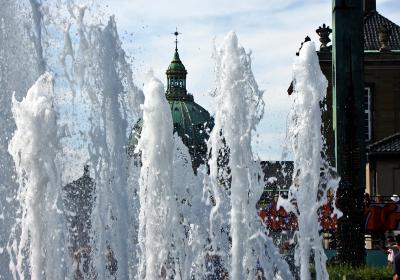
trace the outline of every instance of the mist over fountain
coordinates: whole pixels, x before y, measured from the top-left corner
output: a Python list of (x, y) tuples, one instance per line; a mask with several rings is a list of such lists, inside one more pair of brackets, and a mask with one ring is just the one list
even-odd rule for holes
[[(214, 53), (216, 82), (215, 99), (217, 106), (214, 126), (207, 144), (209, 157), (194, 173), (192, 168), (190, 152), (177, 134), (173, 134), (171, 115), (162, 82), (149, 72), (143, 91), (134, 84), (131, 66), (122, 47), (114, 17), (110, 17), (106, 25), (99, 24), (103, 20), (86, 6), (70, 1), (59, 1), (54, 4), (33, 0), (18, 4), (7, 0), (1, 11), (0, 48), (0, 128), (4, 133), (0, 137), (0, 166), (4, 172), (0, 173), (0, 235), (0, 279), (224, 279), (253, 279), (262, 272), (267, 279), (294, 279), (289, 267), (257, 214), (256, 206), (264, 188), (263, 174), (257, 158), (252, 151), (251, 141), (264, 111), (263, 91), (259, 89), (251, 69), (251, 56), (239, 43), (235, 33), (229, 33)], [(327, 200), (328, 192), (335, 193), (337, 180), (321, 155), (323, 151), (320, 103), (326, 94), (326, 82), (320, 71), (312, 43), (304, 45), (294, 65), (295, 97), (289, 125), (291, 149), (295, 159), (294, 181), (288, 200), (281, 200), (281, 205), (299, 216), (296, 253), (302, 279), (309, 279), (309, 256), (313, 252), (318, 279), (327, 279), (326, 256), (322, 249), (317, 211)], [(134, 158), (128, 155), (128, 141), (132, 127), (140, 118), (144, 121)], [(90, 178), (94, 185), (86, 192), (81, 192), (86, 183), (78, 183), (85, 165), (89, 166), (82, 178)], [(80, 211), (86, 211), (88, 221), (77, 221)], [(82, 201), (75, 206), (73, 196)], [(320, 179), (321, 167), (326, 176)], [(22, 22), (28, 27), (20, 28)]]

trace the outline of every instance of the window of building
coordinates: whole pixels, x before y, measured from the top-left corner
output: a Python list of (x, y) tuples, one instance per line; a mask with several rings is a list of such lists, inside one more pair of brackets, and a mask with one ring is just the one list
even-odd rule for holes
[(372, 88), (370, 87), (365, 87), (364, 90), (364, 131), (365, 141), (368, 142), (372, 140)]

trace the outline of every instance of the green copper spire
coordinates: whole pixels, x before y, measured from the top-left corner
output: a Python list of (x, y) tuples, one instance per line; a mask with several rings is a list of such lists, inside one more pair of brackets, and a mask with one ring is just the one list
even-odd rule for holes
[[(175, 43), (175, 52), (173, 58), (166, 72), (168, 81), (166, 95), (171, 111), (173, 123), (173, 131), (178, 134), (184, 144), (188, 148), (191, 159), (194, 172), (197, 172), (197, 168), (207, 161), (207, 142), (210, 132), (214, 125), (214, 120), (206, 110), (194, 102), (193, 95), (189, 94), (186, 89), (186, 80), (187, 72), (179, 57), (177, 42), (178, 43), (177, 37), (179, 34), (177, 30), (172, 34), (176, 36)], [(143, 119), (140, 119), (134, 127), (130, 137), (130, 142), (128, 151), (130, 155), (134, 155), (134, 151), (141, 133), (143, 126)]]
[(193, 100), (193, 96), (188, 94), (186, 88), (186, 80), (187, 72), (183, 64), (180, 59), (178, 51), (178, 42), (177, 38), (180, 33), (176, 30), (173, 34), (176, 36), (175, 43), (175, 52), (172, 60), (166, 72), (167, 76), (167, 85), (166, 96), (168, 100)]

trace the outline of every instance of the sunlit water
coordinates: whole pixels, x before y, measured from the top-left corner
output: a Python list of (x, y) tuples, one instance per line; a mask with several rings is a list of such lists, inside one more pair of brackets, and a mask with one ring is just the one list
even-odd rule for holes
[[(0, 279), (225, 279), (254, 279), (261, 274), (268, 279), (294, 279), (288, 265), (257, 215), (256, 206), (264, 188), (262, 171), (252, 150), (251, 142), (264, 110), (263, 92), (259, 89), (251, 69), (251, 57), (239, 43), (235, 33), (229, 33), (214, 53), (216, 80), (214, 96), (216, 104), (215, 125), (208, 142), (208, 163), (193, 172), (188, 150), (177, 135), (173, 135), (172, 119), (162, 82), (149, 72), (143, 91), (132, 81), (132, 68), (122, 47), (114, 17), (104, 20), (96, 7), (80, 5), (71, 1), (44, 2), (32, 1), (5, 1), (0, 12), (0, 115), (0, 168), (0, 212)], [(328, 191), (334, 195), (337, 182), (321, 154), (323, 150), (320, 103), (326, 94), (326, 80), (321, 73), (313, 44), (305, 44), (294, 64), (294, 99), (289, 128), (289, 148), (293, 152), (295, 165), (294, 182), (287, 200), (280, 200), (280, 204), (298, 215), (299, 229), (296, 235), (296, 253), (301, 279), (309, 279), (309, 261), (312, 254), (318, 279), (327, 279), (326, 257), (322, 248), (317, 211), (327, 200)], [(134, 124), (141, 117), (145, 122), (134, 157), (129, 157), (127, 151), (129, 134)], [(327, 176), (320, 180), (321, 169)]]

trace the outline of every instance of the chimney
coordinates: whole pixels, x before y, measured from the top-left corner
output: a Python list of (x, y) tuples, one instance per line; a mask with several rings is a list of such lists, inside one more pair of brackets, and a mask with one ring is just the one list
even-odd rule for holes
[(372, 11), (376, 11), (376, 0), (363, 0), (363, 6), (364, 14), (367, 14)]

